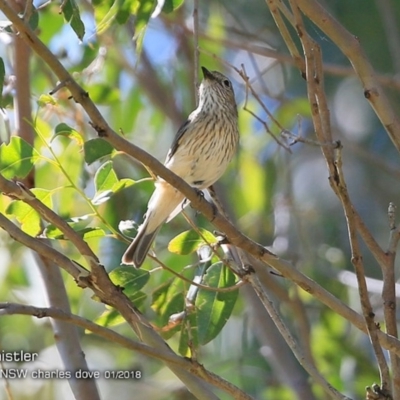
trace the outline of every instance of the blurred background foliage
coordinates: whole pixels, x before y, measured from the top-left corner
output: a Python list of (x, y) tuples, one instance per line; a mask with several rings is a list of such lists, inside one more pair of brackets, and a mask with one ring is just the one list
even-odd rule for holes
[[(352, 270), (345, 219), (339, 202), (329, 187), (327, 170), (319, 147), (297, 143), (286, 150), (279, 142), (287, 144), (280, 130), (252, 95), (247, 96), (245, 83), (229, 64), (240, 69), (242, 64), (258, 97), (282, 127), (299, 136), (314, 139), (305, 82), (293, 65), (265, 2), (261, 0), (208, 0), (199, 2), (199, 33), (200, 65), (225, 72), (233, 81), (240, 117), (241, 146), (238, 155), (216, 187), (235, 224), (249, 237), (268, 246), (280, 256), (293, 262), (305, 273), (354, 309), (360, 311), (358, 295), (352, 276), (343, 272)], [(60, 12), (60, 4), (35, 2), (39, 17), (37, 30), (41, 39), (57, 56), (89, 94), (113, 128), (162, 161), (178, 128), (195, 106), (195, 74), (193, 28), (193, 1), (167, 2), (172, 8), (145, 22), (129, 14), (137, 2), (99, 1), (77, 1), (85, 30), (81, 41)], [(65, 219), (86, 216), (88, 226), (103, 228), (106, 236), (87, 239), (109, 272), (118, 266), (127, 243), (116, 237), (120, 220), (132, 219), (140, 223), (153, 187), (145, 168), (122, 153), (114, 153), (109, 159), (119, 179), (131, 178), (134, 184), (116, 194), (103, 204), (94, 206), (89, 201), (95, 194), (94, 177), (104, 160), (86, 165), (81, 143), (68, 137), (53, 137), (57, 124), (65, 123), (72, 127), (86, 140), (97, 137), (80, 106), (72, 102), (67, 91), (60, 89), (54, 96), (54, 101), (39, 102), (40, 97), (56, 87), (57, 81), (39, 56), (31, 57), (31, 90), (36, 134), (35, 147), (41, 157), (35, 168), (36, 187), (50, 191), (54, 210)], [(398, 154), (363, 95), (363, 90), (348, 61), (327, 36), (309, 22), (308, 31), (321, 46), (325, 65), (325, 84), (335, 139), (343, 143), (344, 172), (354, 205), (381, 246), (387, 248), (389, 233), (387, 210), (389, 202), (398, 203), (399, 162)], [(308, 382), (305, 372), (287, 365), (294, 362), (272, 327), (263, 328), (269, 317), (261, 312), (248, 289), (242, 289), (231, 317), (218, 337), (199, 350), (199, 360), (209, 369), (237, 385), (258, 399), (325, 399), (321, 389)], [(367, 337), (307, 294), (277, 277), (271, 290), (287, 323), (305, 348), (310, 347), (317, 367), (334, 387), (354, 398), (361, 398), (365, 386), (379, 379)], [(396, 110), (400, 99), (400, 73), (399, 50), (400, 3), (392, 0), (320, 1), (349, 30), (358, 37)], [(99, 388), (104, 400), (116, 395), (120, 399), (140, 398), (153, 399), (190, 398), (170, 371), (160, 363), (80, 332), (89, 367), (97, 370), (140, 369), (144, 377), (139, 381), (98, 381)], [(43, 286), (30, 251), (0, 232), (0, 301), (12, 301), (41, 306), (47, 304)], [(0, 326), (0, 349), (23, 349), (40, 353), (40, 362), (28, 368), (62, 369), (49, 322), (22, 316), (1, 317)], [(10, 382), (15, 399), (71, 399), (72, 395), (66, 380)], [(2, 141), (8, 142), (8, 132), (13, 131), (13, 82), (12, 37), (4, 31), (0, 35), (0, 54), (6, 65), (6, 81), (3, 100), (4, 112), (0, 130)], [(163, 228), (156, 241), (156, 256), (177, 272), (197, 260), (192, 255), (175, 255), (166, 250), (169, 240), (190, 227), (181, 215)], [(96, 319), (104, 312), (104, 306), (90, 299), (90, 294), (81, 290), (66, 275), (65, 280), (73, 312), (89, 319)], [(173, 275), (157, 268), (142, 291), (148, 295), (141, 308), (150, 320), (163, 325), (166, 321), (151, 309), (151, 295)], [(367, 277), (381, 279), (380, 269), (368, 251), (363, 252)], [(71, 258), (81, 261), (74, 248), (66, 241), (57, 240), (53, 244)], [(380, 296), (378, 291), (372, 295), (378, 322), (381, 317)], [(189, 211), (198, 225), (212, 230), (212, 226), (201, 216)], [(305, 315), (298, 316), (289, 302), (301, 302)], [(123, 323), (114, 328), (123, 334), (133, 335)], [(1, 195), (1, 210), (6, 210), (11, 200)], [(178, 351), (179, 338), (176, 334), (168, 342)], [(143, 267), (149, 270), (157, 266), (149, 257)], [(154, 3), (142, 1), (140, 6), (153, 8)]]

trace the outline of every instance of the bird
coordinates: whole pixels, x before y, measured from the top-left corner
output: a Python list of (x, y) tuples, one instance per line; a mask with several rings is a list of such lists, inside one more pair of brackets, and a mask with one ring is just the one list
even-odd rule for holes
[[(189, 116), (177, 132), (166, 157), (165, 166), (193, 187), (199, 190), (204, 190), (211, 186), (222, 176), (237, 150), (239, 142), (238, 115), (234, 92), (231, 81), (224, 75), (217, 71), (209, 71), (206, 67), (202, 67), (203, 78), (198, 90), (198, 106)], [(143, 223), (139, 226), (137, 235), (122, 256), (121, 264), (132, 265), (137, 268), (141, 267), (156, 236), (162, 225), (177, 215), (182, 209), (182, 205), (185, 199), (184, 195), (161, 178), (156, 178), (155, 189), (148, 203)]]

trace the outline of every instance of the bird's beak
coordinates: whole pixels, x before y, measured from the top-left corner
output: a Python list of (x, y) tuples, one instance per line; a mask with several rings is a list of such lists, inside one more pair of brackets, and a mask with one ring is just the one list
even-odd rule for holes
[(204, 79), (209, 80), (215, 79), (214, 78), (214, 76), (209, 70), (202, 66), (201, 68), (203, 73)]

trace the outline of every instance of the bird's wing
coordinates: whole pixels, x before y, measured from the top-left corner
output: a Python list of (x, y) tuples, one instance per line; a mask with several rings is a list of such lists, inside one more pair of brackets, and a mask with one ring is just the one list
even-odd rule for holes
[(182, 125), (178, 130), (176, 134), (173, 142), (167, 155), (165, 164), (167, 164), (176, 152), (179, 146), (180, 142), (181, 139), (187, 130), (189, 125), (191, 121), (190, 116)]

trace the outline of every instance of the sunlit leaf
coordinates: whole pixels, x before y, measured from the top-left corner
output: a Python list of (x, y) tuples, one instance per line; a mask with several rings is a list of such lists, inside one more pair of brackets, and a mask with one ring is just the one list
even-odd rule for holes
[(5, 178), (9, 179), (17, 177), (18, 178), (24, 178), (31, 171), (34, 164), (38, 160), (39, 154), (33, 147), (24, 140), (16, 136), (12, 136), (9, 144), (3, 143), (0, 147), (0, 172)]
[(104, 237), (106, 236), (106, 232), (103, 229), (96, 227), (92, 228), (85, 228), (87, 229), (77, 233), (83, 234), (82, 238), (86, 240), (89, 239)]
[(117, 310), (113, 308), (108, 308), (110, 309), (105, 309), (103, 313), (97, 318), (93, 321), (97, 324), (101, 326), (108, 327), (116, 326), (126, 322), (126, 321)]
[[(112, 308), (106, 308), (102, 314), (97, 318), (93, 321), (98, 325), (107, 327), (116, 326), (127, 322), (116, 309)], [(137, 291), (134, 295), (128, 296), (132, 303), (138, 308), (143, 304), (147, 297), (147, 295), (141, 291)]]
[[(7, 215), (10, 215), (16, 218), (21, 225), (21, 229), (26, 233), (32, 236), (38, 235), (42, 228), (40, 222), (41, 222), (41, 218), (37, 211), (25, 202), (19, 200), (15, 200), (10, 203), (6, 210)], [(36, 197), (40, 201), (50, 208), (52, 208), (52, 191), (50, 191), (38, 188), (35, 188), (31, 190)]]
[(49, 104), (50, 105), (55, 105), (57, 104), (57, 100), (52, 96), (49, 94), (41, 94), (38, 100), (37, 99), (37, 104), (41, 107), (42, 107)]
[(132, 13), (132, 4), (138, 0), (116, 0), (114, 1), (93, 1), (96, 24), (96, 30), (98, 35), (101, 35), (103, 33), (113, 25), (114, 21), (119, 24), (124, 24)]
[(96, 192), (106, 191), (107, 190), (111, 190), (114, 184), (118, 183), (118, 178), (114, 170), (112, 161), (108, 161), (100, 167), (96, 173), (94, 181), (95, 185)]
[[(103, 229), (96, 227), (85, 227), (87, 228), (75, 229), (73, 230), (80, 236), (85, 239), (103, 237), (107, 234), (105, 232)], [(53, 225), (48, 225), (44, 231), (42, 236), (51, 239), (61, 240), (66, 238), (61, 230)]]
[(123, 179), (118, 181), (112, 185), (111, 189), (109, 189), (103, 190), (103, 189), (96, 193), (92, 200), (92, 204), (97, 205), (98, 205), (102, 204), (110, 199), (113, 195), (121, 190), (133, 185), (135, 183), (133, 180), (129, 179)]
[(96, 193), (92, 200), (92, 204), (98, 205), (108, 201), (111, 197), (113, 195), (119, 191), (131, 186), (136, 182), (130, 179), (125, 179), (119, 180), (114, 170), (112, 161), (108, 161), (100, 167), (96, 173), (94, 181), (96, 190)]
[[(85, 232), (90, 232), (90, 230), (96, 230), (99, 228), (88, 228), (88, 226), (93, 220), (93, 215), (85, 215), (68, 219), (64, 219), (72, 229), (77, 233), (84, 237)], [(63, 232), (58, 228), (52, 224), (48, 224), (43, 232), (42, 236), (46, 237), (50, 239), (65, 239)]]
[(217, 241), (216, 237), (210, 232), (202, 228), (199, 228), (200, 234), (194, 230), (190, 230), (183, 232), (170, 241), (168, 245), (168, 250), (173, 253), (182, 255), (186, 255), (191, 253), (197, 250), (200, 246), (208, 243), (211, 244), (216, 243)]
[[(238, 296), (238, 290), (226, 292), (217, 292), (200, 289), (195, 302), (196, 306), (199, 344), (204, 345), (216, 337), (224, 326), (229, 318), (232, 312)], [(218, 262), (209, 268), (204, 278), (203, 284), (211, 287), (220, 288), (228, 287), (234, 285), (236, 278), (229, 268), (225, 267), (222, 262)]]
[(123, 178), (125, 179), (120, 179), (118, 182), (113, 185), (112, 190), (113, 193), (116, 193), (133, 185), (135, 182), (134, 180), (127, 178)]
[(110, 272), (109, 276), (111, 280), (114, 284), (124, 288), (124, 294), (131, 298), (131, 296), (134, 296), (139, 290), (145, 286), (149, 279), (150, 275), (148, 271), (141, 269), (136, 269), (129, 266), (122, 266), (117, 268)]

